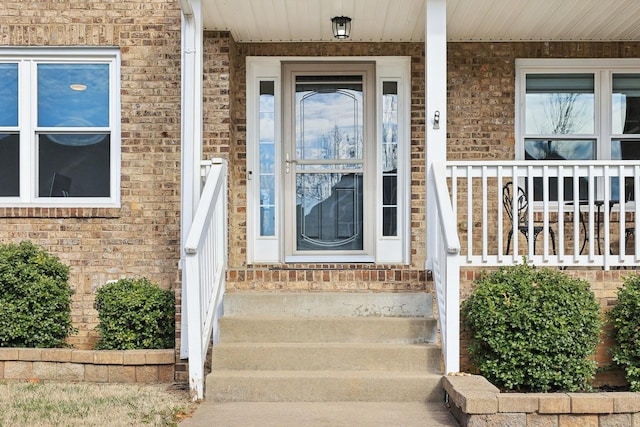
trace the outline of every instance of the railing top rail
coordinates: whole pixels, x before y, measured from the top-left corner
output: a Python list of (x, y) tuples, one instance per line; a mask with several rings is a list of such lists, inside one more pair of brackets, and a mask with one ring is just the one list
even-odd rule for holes
[(227, 171), (227, 163), (222, 159), (212, 159), (211, 168), (208, 173), (205, 185), (202, 191), (200, 202), (185, 242), (184, 250), (187, 255), (192, 255), (197, 253), (200, 242), (204, 235), (203, 231), (208, 223), (208, 219), (212, 212), (215, 202), (220, 194)]
[(463, 161), (447, 161), (446, 166), (467, 167), (498, 166), (511, 167), (526, 167), (530, 166), (541, 167), (546, 165), (571, 167), (576, 166), (635, 166), (640, 164), (640, 160), (467, 160)]
[[(442, 164), (434, 163), (432, 169), (432, 173), (434, 180), (434, 186), (437, 203), (438, 213), (440, 218), (455, 218), (445, 177), (446, 177), (445, 171)], [(448, 254), (460, 254), (460, 244), (455, 221), (440, 221), (440, 225), (443, 233)]]

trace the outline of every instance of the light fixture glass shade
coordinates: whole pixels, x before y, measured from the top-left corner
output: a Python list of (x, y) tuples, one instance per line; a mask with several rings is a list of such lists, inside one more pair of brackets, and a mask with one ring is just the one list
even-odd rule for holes
[(350, 36), (351, 26), (351, 18), (342, 16), (338, 17), (331, 18), (332, 24), (333, 34), (335, 38), (340, 39), (345, 39)]

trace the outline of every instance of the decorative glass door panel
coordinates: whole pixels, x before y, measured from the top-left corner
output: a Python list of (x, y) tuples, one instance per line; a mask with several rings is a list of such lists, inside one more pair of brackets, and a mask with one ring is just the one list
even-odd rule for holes
[(366, 172), (365, 77), (363, 73), (341, 74), (310, 74), (306, 73), (293, 76), (292, 110), (291, 115), (292, 124), (290, 148), (285, 154), (285, 180), (291, 188), (286, 192), (291, 198), (295, 193), (294, 213), (290, 211), (296, 227), (287, 226), (295, 235), (290, 252), (297, 255), (322, 254), (363, 254), (366, 246), (365, 197), (363, 192)]

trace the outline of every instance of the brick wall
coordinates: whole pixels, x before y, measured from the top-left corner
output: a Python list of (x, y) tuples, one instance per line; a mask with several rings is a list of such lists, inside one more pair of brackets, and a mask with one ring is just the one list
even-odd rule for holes
[(447, 151), (449, 160), (478, 160), (482, 159), (499, 160), (511, 160), (515, 158), (515, 138), (514, 134), (515, 118), (515, 58), (640, 58), (640, 42), (591, 42), (479, 43), (448, 43), (448, 134)]
[[(230, 166), (229, 235), (229, 255), (228, 290), (332, 290), (424, 290), (428, 287), (422, 267), (425, 259), (424, 240), (425, 197), (424, 146), (424, 46), (417, 43), (378, 44), (372, 43), (233, 43), (227, 33), (210, 32), (206, 34), (207, 52), (206, 69), (214, 69), (225, 61), (224, 53), (229, 45), (229, 63), (231, 68), (230, 131), (232, 138), (228, 148), (228, 141), (215, 135), (209, 135), (204, 141), (207, 152), (229, 153)], [(412, 197), (411, 208), (411, 260), (409, 266), (374, 266), (362, 264), (284, 265), (247, 265), (246, 210), (246, 60), (247, 56), (408, 56), (412, 57), (411, 142), (412, 169), (411, 174)], [(205, 103), (206, 117), (226, 117), (223, 105), (216, 102), (213, 98)], [(213, 78), (206, 77), (211, 89), (216, 85)]]
[(60, 257), (71, 269), (70, 284), (74, 290), (72, 320), (80, 332), (68, 340), (77, 349), (91, 349), (97, 338), (94, 328), (98, 321), (93, 305), (95, 289), (111, 279), (145, 276), (166, 288), (175, 288), (178, 279), (177, 266), (179, 256), (180, 172), (180, 13), (178, 4), (173, 0), (121, 0), (113, 3), (97, 0), (37, 1), (7, 0), (0, 3), (0, 46), (115, 46), (121, 49), (122, 151), (121, 209), (0, 209), (0, 243), (7, 243), (28, 239)]

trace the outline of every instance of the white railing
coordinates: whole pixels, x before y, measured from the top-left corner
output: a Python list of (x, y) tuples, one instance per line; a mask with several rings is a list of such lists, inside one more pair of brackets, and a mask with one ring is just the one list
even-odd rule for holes
[[(640, 198), (633, 196), (640, 194), (640, 163), (627, 161), (495, 161), (491, 162), (447, 162), (447, 175), (456, 226), (462, 241), (462, 264), (477, 266), (497, 266), (522, 262), (524, 256), (535, 265), (568, 267), (572, 266), (609, 268), (638, 266), (640, 261), (640, 241), (639, 237)], [(518, 223), (519, 207), (523, 207), (521, 214), (523, 221)], [(508, 181), (512, 183), (510, 188), (504, 188)], [(505, 200), (506, 189), (509, 195)]]
[(217, 340), (217, 323), (222, 314), (222, 301), (225, 289), (225, 282), (227, 255), (227, 166), (224, 160), (214, 159), (210, 165), (206, 165), (206, 179), (190, 230), (185, 242), (186, 295), (183, 295), (182, 303), (187, 305), (189, 361), (189, 377), (191, 390), (197, 399), (202, 399), (204, 392), (204, 364), (210, 343)]
[(454, 222), (448, 219), (454, 217), (447, 187), (444, 165), (434, 163), (431, 169), (428, 191), (432, 191), (435, 196), (437, 207), (437, 213), (436, 236), (430, 236), (437, 239), (436, 250), (431, 256), (432, 275), (435, 283), (442, 344), (444, 357), (445, 373), (458, 372), (459, 368), (460, 339), (459, 316), (460, 263), (459, 259), (460, 245)]

